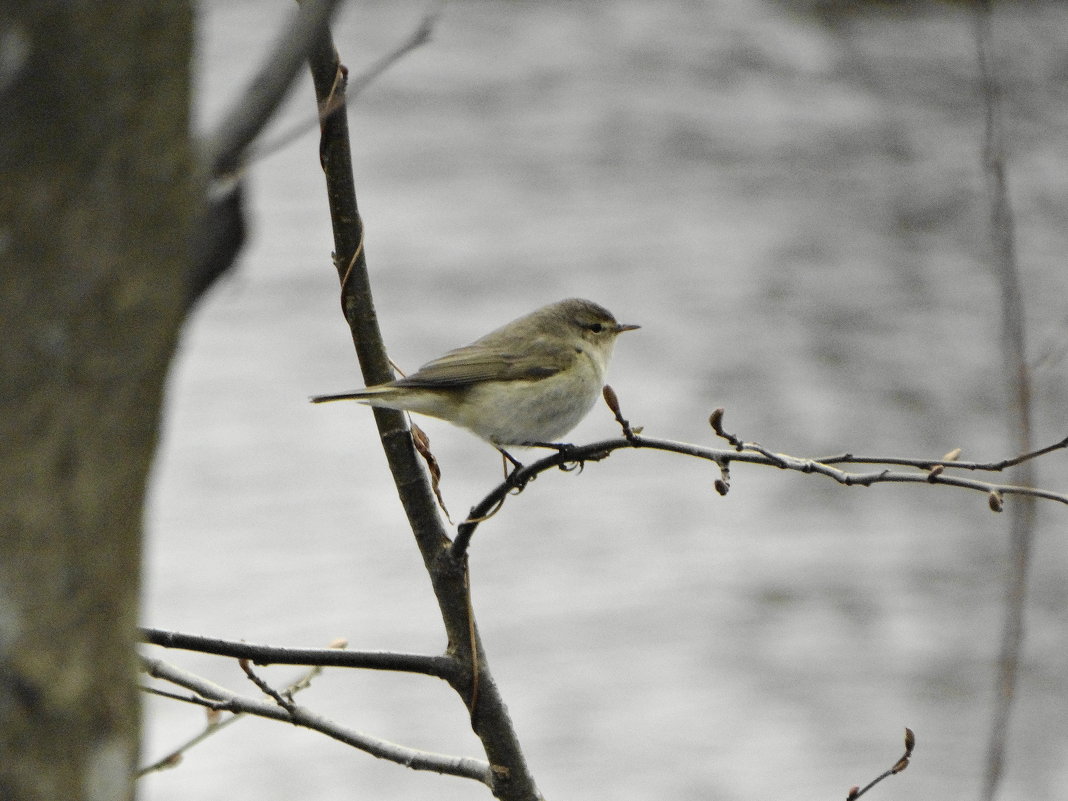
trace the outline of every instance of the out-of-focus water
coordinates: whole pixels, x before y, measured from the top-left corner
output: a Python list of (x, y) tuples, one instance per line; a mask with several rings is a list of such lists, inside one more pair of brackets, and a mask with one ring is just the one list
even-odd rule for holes
[[(610, 375), (628, 417), (651, 435), (711, 444), (707, 413), (725, 405), (728, 429), (795, 456), (855, 452), (936, 457), (958, 446), (975, 460), (1009, 456), (996, 282), (987, 264), (987, 219), (980, 160), (982, 121), (970, 16), (951, 10), (873, 13), (825, 26), (786, 3), (677, 1), (660, 3), (456, 3), (448, 5), (431, 43), (405, 58), (362, 95), (350, 113), (357, 178), (378, 311), (393, 358), (409, 369), (538, 305), (572, 295), (591, 297), (643, 329), (620, 340)], [(844, 489), (818, 477), (736, 466), (730, 495), (717, 497), (709, 465), (656, 453), (621, 453), (580, 473), (546, 475), (480, 529), (472, 546), (473, 596), (492, 666), (542, 789), (550, 798), (838, 798), (897, 759), (904, 725), (919, 735), (913, 766), (879, 790), (881, 798), (975, 798), (981, 780), (1007, 568), (1007, 517), (990, 514), (983, 496), (924, 485)], [(360, 385), (337, 294), (314, 132), (251, 168), (253, 239), (238, 269), (194, 313), (174, 367), (149, 516), (145, 624), (259, 642), (315, 647), (342, 635), (355, 647), (433, 652), (445, 646), (434, 603), (365, 408), (352, 404), (312, 407), (308, 395)], [(1036, 439), (1045, 444), (1065, 436), (1065, 275), (1068, 7), (1040, 3), (999, 8), (996, 33), (1006, 84), (1005, 122), (1036, 380)], [(306, 731), (250, 719), (191, 752), (179, 768), (143, 780), (143, 799), (486, 799), (483, 787), (382, 763)], [(1068, 780), (1068, 707), (1065, 509), (1043, 505), (1004, 798), (1059, 799)], [(330, 717), (372, 734), (430, 750), (482, 756), (452, 691), (431, 679), (328, 670), (300, 699)], [(290, 4), (226, 1), (201, 6), (200, 119), (212, 121), (235, 95), (290, 11)], [(423, 420), (444, 471), (444, 496), (457, 519), (496, 482), (500, 464), (489, 447), (445, 424)], [(417, 3), (352, 3), (336, 30), (339, 51), (354, 74), (407, 36), (424, 9)], [(147, 703), (148, 760), (200, 728), (198, 710), (157, 700)], [(174, 652), (168, 658), (251, 694), (236, 665)], [(599, 407), (573, 435), (575, 441), (615, 435), (610, 413)], [(1055, 453), (1039, 468), (1043, 486), (1068, 488), (1067, 456)], [(315, 109), (306, 78), (282, 115), (290, 123)]]

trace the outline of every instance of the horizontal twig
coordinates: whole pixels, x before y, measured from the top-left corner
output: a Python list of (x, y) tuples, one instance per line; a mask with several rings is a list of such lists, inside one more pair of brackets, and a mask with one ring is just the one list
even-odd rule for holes
[(1068, 437), (1060, 441), (1034, 451), (1014, 457), (993, 462), (980, 462), (940, 459), (924, 459), (869, 456), (862, 456), (846, 453), (821, 458), (814, 460), (825, 464), (877, 464), (911, 466), (921, 469), (930, 469), (941, 464), (944, 468), (974, 471), (1000, 472), (1057, 450), (1068, 448)]
[[(455, 558), (462, 557), (476, 528), (489, 512), (511, 493), (522, 489), (536, 476), (550, 469), (600, 460), (621, 449), (650, 449), (670, 452), (714, 462), (722, 468), (735, 461), (827, 476), (845, 486), (871, 486), (878, 483), (942, 484), (999, 496), (1013, 494), (1040, 498), (1068, 505), (1068, 494), (1029, 487), (983, 481), (944, 473), (947, 469), (996, 472), (1056, 450), (1068, 447), (1068, 438), (1033, 452), (1001, 461), (987, 463), (954, 461), (945, 459), (909, 459), (889, 457), (859, 457), (846, 453), (820, 459), (802, 458), (772, 452), (760, 445), (733, 439), (737, 446), (727, 449), (708, 448), (689, 443), (645, 437), (631, 432), (629, 437), (570, 447), (515, 470), (479, 502), (459, 526), (450, 551)], [(862, 472), (852, 472), (832, 466), (847, 463), (885, 465), (884, 469)], [(893, 471), (890, 466), (915, 467), (917, 471)]]
[(233, 641), (143, 627), (140, 631), (143, 642), (164, 647), (250, 660), (257, 665), (285, 664), (311, 666), (358, 668), (422, 674), (451, 681), (458, 671), (455, 662), (447, 656), (374, 651), (355, 651), (335, 649), (278, 647)]

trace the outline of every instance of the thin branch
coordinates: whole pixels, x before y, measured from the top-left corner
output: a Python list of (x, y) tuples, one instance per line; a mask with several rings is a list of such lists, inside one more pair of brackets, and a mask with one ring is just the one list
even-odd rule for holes
[[(245, 713), (232, 714), (226, 718), (221, 718), (220, 713), (225, 710), (220, 702), (209, 700), (197, 695), (182, 695), (151, 686), (141, 686), (143, 692), (187, 703), (195, 704), (205, 707), (207, 712), (207, 722), (203, 730), (156, 761), (138, 770), (137, 775), (138, 779), (147, 774), (177, 766), (186, 752), (225, 728), (246, 717)], [(322, 673), (322, 666), (312, 666), (282, 690), (282, 695), (289, 698), (294, 694), (309, 687), (313, 679)]]
[(865, 794), (882, 781), (907, 769), (915, 746), (915, 736), (912, 730), (906, 727), (904, 739), (905, 747), (904, 755), (890, 768), (863, 787), (855, 786), (847, 793), (847, 801), (854, 801)]
[(164, 647), (250, 660), (257, 665), (286, 664), (312, 666), (356, 668), (423, 674), (449, 681), (455, 679), (456, 665), (451, 657), (390, 652), (310, 648), (304, 649), (261, 645), (143, 627), (140, 631), (142, 642)]
[[(1002, 360), (1011, 399), (1011, 413), (1008, 421), (1019, 449), (1026, 452), (1032, 448), (1031, 383), (1026, 355), (1024, 310), (1015, 242), (1015, 223), (1008, 191), (1004, 145), (1005, 134), (999, 114), (1000, 91), (993, 40), (991, 0), (981, 0), (976, 7), (975, 28), (977, 56), (985, 115), (983, 164), (986, 172), (995, 273), (1000, 286)], [(994, 801), (1004, 768), (1008, 730), (1014, 699), (1024, 634), (1025, 605), (1033, 546), (1036, 506), (1027, 498), (1013, 507), (1011, 521), (1011, 559), (1006, 591), (1006, 612), (1002, 633), (994, 712), (992, 718), (985, 764), (983, 799)], [(1019, 481), (1028, 484), (1037, 482), (1032, 463), (1026, 462), (1018, 470)]]
[(351, 102), (392, 65), (409, 53), (430, 41), (434, 29), (444, 9), (444, 0), (438, 0), (432, 8), (426, 12), (408, 38), (357, 75), (350, 77), (343, 98), (323, 107), (316, 117), (310, 117), (294, 124), (289, 128), (258, 147), (253, 147), (250, 159), (255, 160), (264, 158), (284, 148), (316, 127), (324, 117), (332, 113), (338, 106), (338, 102)]
[(276, 690), (264, 679), (257, 674), (248, 659), (240, 659), (238, 662), (240, 667), (250, 681), (264, 694), (272, 699), (277, 704), (291, 714), (294, 714), (296, 707), (291, 698)]
[[(490, 672), (467, 598), (468, 564), (448, 551), (449, 539), (438, 510), (430, 481), (422, 468), (402, 412), (375, 407), (374, 413), (385, 455), (410, 526), (428, 572), (457, 669), (450, 683), (471, 710), (471, 724), (492, 764), (489, 783), (493, 794), (503, 801), (540, 801), (541, 796), (528, 766), (506, 706)], [(358, 211), (343, 94), (346, 73), (328, 31), (313, 48), (309, 60), (319, 108), (329, 110), (321, 119), (320, 160), (325, 174), (334, 236), (334, 263), (340, 279), (342, 309), (352, 335), (365, 385), (389, 381), (392, 375), (374, 309), (364, 246), (364, 228)], [(471, 665), (478, 665), (477, 692)]]
[(347, 728), (298, 705), (285, 708), (274, 703), (237, 695), (227, 689), (161, 660), (142, 658), (142, 670), (155, 678), (183, 687), (203, 698), (221, 704), (215, 708), (287, 722), (316, 731), (379, 758), (417, 770), (423, 770), (477, 780), (492, 787), (493, 773), (488, 763), (475, 759), (439, 754), (406, 747)]
[(244, 713), (232, 714), (228, 717), (220, 719), (218, 703), (195, 696), (182, 696), (151, 687), (144, 687), (145, 692), (181, 701), (202, 705), (207, 708), (208, 720), (203, 730), (157, 760), (137, 770), (137, 778), (177, 766), (185, 753), (214, 735), (245, 717)]
[(305, 62), (314, 43), (322, 35), (341, 0), (306, 0), (296, 11), (293, 18), (283, 26), (282, 32), (256, 74), (249, 81), (238, 102), (233, 105), (204, 142), (203, 148), (210, 175), (216, 177), (232, 172), (245, 163), (247, 150), (278, 108)]
[(243, 169), (247, 162), (251, 144), (274, 114), (293, 82), (311, 46), (336, 10), (339, 0), (309, 0), (286, 25), (258, 71), (210, 134), (206, 135), (199, 144), (203, 170), (207, 186), (191, 241), (186, 303), (190, 307), (231, 267), (245, 243), (247, 232), (244, 205)]
[[(459, 525), (451, 550), (458, 557), (465, 554), (474, 531), (490, 511), (514, 492), (522, 489), (539, 474), (555, 468), (565, 468), (607, 458), (612, 452), (622, 449), (650, 449), (664, 451), (714, 462), (723, 469), (733, 462), (763, 465), (804, 473), (814, 473), (826, 476), (845, 486), (870, 486), (881, 483), (941, 484), (972, 490), (990, 495), (1015, 495), (1045, 499), (1068, 505), (1068, 495), (1032, 487), (988, 482), (932, 471), (936, 467), (997, 471), (1002, 464), (1012, 464), (1068, 446), (1068, 439), (1029, 454), (993, 463), (959, 463), (946, 460), (857, 457), (844, 454), (821, 460), (771, 452), (762, 446), (738, 440), (743, 450), (714, 449), (681, 442), (651, 438), (631, 433), (630, 437), (572, 447), (516, 469), (472, 508), (466, 520)], [(849, 472), (832, 466), (832, 462), (847, 463), (852, 461), (874, 464), (913, 466), (926, 472), (894, 471), (887, 468), (868, 472)], [(715, 488), (728, 486), (721, 477)]]
[(873, 463), (891, 465), (912, 466), (921, 469), (930, 469), (937, 466), (954, 469), (998, 472), (1027, 462), (1057, 450), (1068, 448), (1068, 437), (1055, 443), (1014, 457), (992, 462), (972, 462), (946, 459), (932, 460), (871, 456), (858, 456), (846, 453), (816, 459), (821, 463), (828, 464), (850, 463), (855, 464)]

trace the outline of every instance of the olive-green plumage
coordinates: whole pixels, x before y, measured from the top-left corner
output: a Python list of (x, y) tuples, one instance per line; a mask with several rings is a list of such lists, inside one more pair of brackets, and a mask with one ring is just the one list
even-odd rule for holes
[(540, 308), (497, 329), (469, 345), (451, 351), (404, 378), (352, 392), (314, 397), (313, 402), (353, 399), (372, 405), (409, 411), (440, 418), (463, 427), (497, 446), (554, 442), (574, 428), (594, 405), (603, 385), (614, 342), (618, 334), (640, 326), (619, 324), (610, 312), (590, 300), (568, 299)]

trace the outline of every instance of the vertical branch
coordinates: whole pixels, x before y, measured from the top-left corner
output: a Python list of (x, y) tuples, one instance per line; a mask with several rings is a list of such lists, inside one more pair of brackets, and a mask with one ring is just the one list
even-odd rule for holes
[[(320, 159), (326, 181), (334, 238), (334, 260), (341, 284), (341, 303), (344, 316), (349, 326), (364, 381), (368, 385), (390, 381), (393, 376), (375, 312), (364, 248), (365, 233), (356, 198), (344, 96), (347, 71), (340, 63), (328, 29), (312, 47), (309, 60), (321, 115)], [(445, 545), (447, 536), (436, 510), (434, 499), (411, 442), (405, 415), (399, 411), (375, 408), (374, 414), (388, 462), (409, 520), (425, 557)]]
[[(1016, 255), (1014, 221), (1007, 187), (1002, 127), (999, 114), (999, 94), (992, 34), (992, 0), (979, 0), (976, 19), (977, 55), (985, 110), (984, 165), (990, 208), (994, 265), (1000, 288), (1002, 320), (1001, 342), (1004, 371), (1010, 382), (1011, 408), (1009, 422), (1018, 452), (1027, 452), (1032, 449), (1031, 394), (1030, 377), (1026, 359), (1024, 310)], [(1035, 506), (1032, 498), (1020, 497), (1011, 507), (1011, 553), (994, 709), (985, 764), (983, 798), (990, 801), (996, 796), (1004, 768), (1008, 729), (1017, 682), (1021, 648), (1024, 636), (1024, 611), (1033, 542)], [(1031, 486), (1036, 480), (1031, 462), (1026, 462), (1016, 468), (1016, 482)]]
[[(404, 414), (399, 411), (375, 408), (374, 412), (385, 453), (403, 506), (430, 577), (449, 641), (448, 654), (459, 667), (450, 683), (468, 706), (473, 730), (480, 739), (492, 767), (491, 788), (495, 796), (506, 801), (540, 801), (540, 795), (529, 769), (503, 700), (488, 668), (470, 601), (467, 557), (455, 558), (448, 552), (450, 541), (438, 512), (430, 483), (418, 461)], [(309, 61), (319, 106), (321, 131), (320, 158), (325, 175), (333, 228), (335, 249), (334, 259), (341, 283), (341, 306), (350, 328), (365, 382), (369, 385), (393, 378), (374, 310), (364, 250), (364, 230), (357, 207), (344, 96), (347, 71), (340, 61), (328, 28), (310, 51)]]

